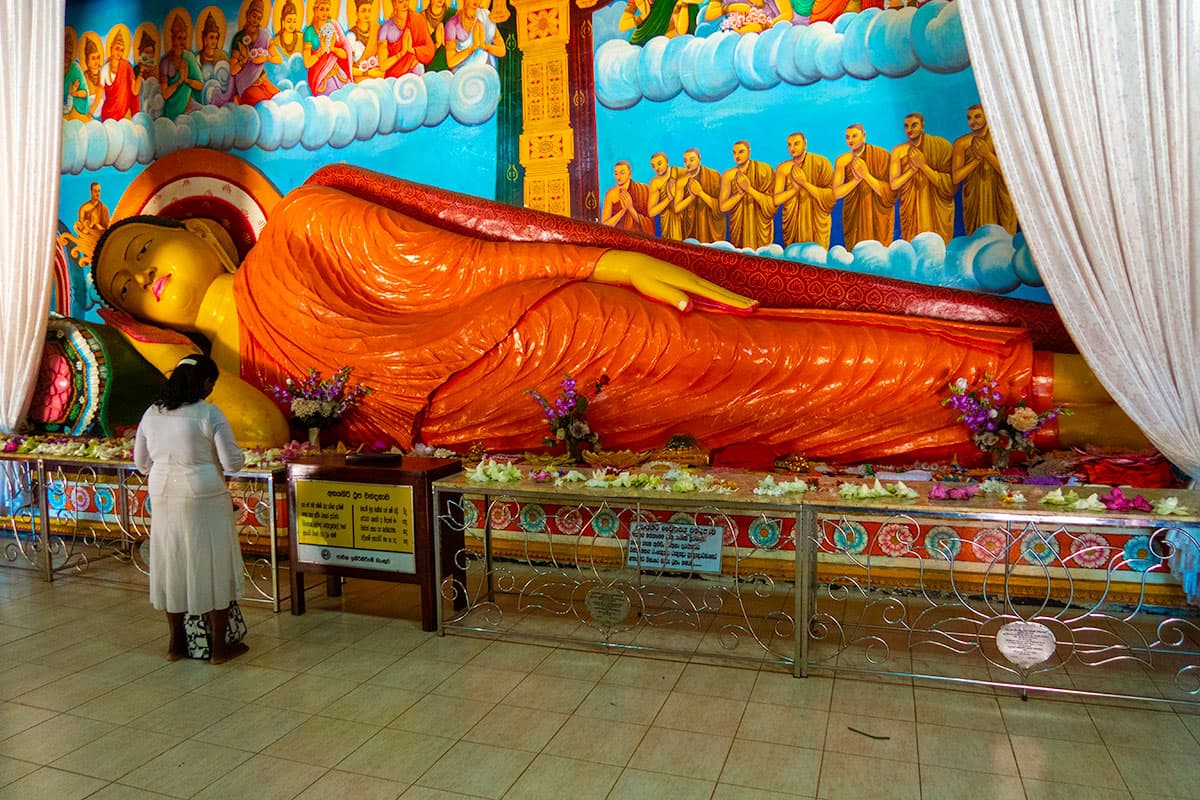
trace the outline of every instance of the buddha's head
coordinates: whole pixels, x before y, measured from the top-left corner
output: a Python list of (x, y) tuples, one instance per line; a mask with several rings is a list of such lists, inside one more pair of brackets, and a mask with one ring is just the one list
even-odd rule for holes
[(192, 220), (181, 222), (156, 216), (134, 216), (113, 223), (100, 238), (93, 253), (93, 281), (101, 297), (112, 306), (145, 321), (183, 330), (194, 330), (204, 296), (215, 280), (226, 272), (204, 226)]

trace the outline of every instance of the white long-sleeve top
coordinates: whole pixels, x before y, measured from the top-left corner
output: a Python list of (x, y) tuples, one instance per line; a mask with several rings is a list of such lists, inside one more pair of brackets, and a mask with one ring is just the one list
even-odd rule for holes
[(151, 494), (199, 497), (219, 495), (227, 492), (223, 471), (236, 472), (244, 465), (244, 454), (234, 438), (230, 424), (220, 410), (211, 403), (201, 401), (166, 411), (153, 404), (145, 413), (137, 429), (134, 453), (135, 465), (141, 473), (149, 475), (149, 490)]

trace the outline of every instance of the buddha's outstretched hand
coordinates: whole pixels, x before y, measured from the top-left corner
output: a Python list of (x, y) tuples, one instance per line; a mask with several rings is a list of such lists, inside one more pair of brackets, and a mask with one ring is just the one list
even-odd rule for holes
[(691, 311), (693, 296), (730, 309), (746, 311), (757, 307), (757, 301), (728, 290), (685, 269), (641, 253), (617, 250), (612, 250), (603, 254), (597, 262), (590, 279), (597, 282), (632, 287), (644, 296), (673, 306), (681, 311)]

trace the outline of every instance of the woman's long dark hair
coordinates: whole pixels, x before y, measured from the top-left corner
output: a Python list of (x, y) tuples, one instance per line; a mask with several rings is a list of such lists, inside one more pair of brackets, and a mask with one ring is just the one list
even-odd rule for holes
[(194, 354), (182, 358), (170, 375), (166, 385), (155, 404), (164, 410), (171, 410), (203, 400), (211, 391), (210, 381), (215, 382), (219, 374), (218, 366), (210, 357), (200, 354)]

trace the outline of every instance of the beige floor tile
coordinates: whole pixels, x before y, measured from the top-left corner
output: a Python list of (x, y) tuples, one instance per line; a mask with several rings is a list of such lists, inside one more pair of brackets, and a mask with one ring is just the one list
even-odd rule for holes
[(831, 678), (812, 676), (798, 679), (790, 674), (762, 671), (757, 674), (755, 684), (750, 697), (751, 702), (828, 710), (830, 706), (834, 682)]
[(308, 673), (304, 673), (293, 677), (257, 699), (259, 704), (272, 706), (310, 714), (316, 713), (331, 703), (347, 694), (358, 686), (357, 682)]
[(449, 676), (433, 690), (437, 694), (464, 698), (495, 703), (500, 701), (526, 677), (527, 673), (477, 666), (472, 663), (464, 666)]
[(618, 658), (606, 653), (585, 652), (560, 648), (553, 651), (531, 671), (536, 674), (594, 682), (600, 680)]
[(732, 741), (731, 737), (662, 728), (654, 726), (648, 730), (627, 765), (631, 768), (696, 778), (714, 783), (719, 776)]
[(574, 800), (599, 800), (615, 797), (609, 793), (621, 773), (620, 767), (560, 757), (542, 753), (535, 758), (504, 797), (514, 800), (560, 800), (568, 796)]
[(953, 690), (938, 690), (920, 687), (914, 687), (916, 718), (917, 722), (999, 732), (1006, 732), (1006, 727), (995, 695)]
[(1009, 738), (1006, 734), (955, 727), (921, 724), (917, 724), (917, 731), (919, 760), (922, 765), (963, 768), (978, 772), (1017, 776), (1018, 772)]
[(42, 767), (0, 788), (0, 800), (81, 800), (91, 795), (104, 786), (104, 781), (94, 778), (46, 767)]
[(835, 680), (830, 707), (833, 712), (863, 716), (871, 716), (910, 721), (915, 721), (915, 711), (914, 690), (911, 686), (870, 681), (840, 679)]
[(718, 782), (785, 794), (792, 793), (813, 797), (817, 795), (818, 778), (821, 772), (822, 756), (821, 751), (763, 742), (735, 739), (726, 760)]
[(267, 755), (289, 759), (330, 769), (378, 732), (378, 727), (333, 718), (316, 716), (305, 721), (262, 750)]
[(336, 769), (411, 784), (454, 744), (453, 739), (399, 730), (383, 729), (337, 765)]
[(392, 654), (350, 647), (339, 651), (306, 670), (310, 674), (325, 675), (345, 680), (364, 682), (397, 661), (399, 657)]
[(826, 751), (822, 761), (819, 787), (817, 797), (829, 800), (861, 800), (865, 798), (886, 797), (890, 800), (920, 800), (921, 794), (918, 764), (879, 759)]
[(234, 768), (194, 796), (194, 800), (292, 800), (300, 792), (310, 786), (327, 771), (323, 767), (258, 754)]
[(672, 691), (654, 723), (662, 727), (726, 736), (734, 736), (743, 717), (747, 704), (744, 700), (708, 697)]
[(446, 636), (434, 636), (413, 650), (409, 655), (418, 658), (445, 661), (461, 665), (471, 660), (492, 643), (487, 639), (448, 635)]
[(51, 766), (65, 770), (107, 780), (116, 780), (166, 751), (180, 744), (183, 740), (179, 737), (126, 727), (120, 727), (54, 761)]
[(573, 716), (568, 718), (545, 749), (546, 753), (582, 760), (618, 766), (625, 766), (648, 730), (648, 726), (609, 720)]
[[(16, 703), (0, 702), (0, 740), (16, 734), (58, 715), (55, 711)], [(4, 680), (1, 675), (0, 680)]]
[(500, 641), (494, 641), (470, 660), (470, 664), (475, 666), (522, 672), (531, 672), (554, 651), (551, 647)]
[[(747, 704), (736, 733), (739, 738), (771, 742), (799, 747), (822, 749), (830, 716), (825, 711), (752, 702)], [(719, 702), (709, 698), (696, 709), (702, 712), (711, 702)], [(663, 724), (661, 712), (657, 724)], [(731, 717), (735, 715), (713, 715)]]
[[(86, 680), (82, 680), (76, 675), (72, 674), (42, 685), (37, 688), (13, 698), (14, 702), (60, 711), (67, 711), (92, 699), (108, 693), (122, 684), (120, 679), (94, 679), (89, 675)], [(31, 665), (32, 670), (41, 668)]]
[[(175, 691), (182, 693), (191, 691), (219, 677), (222, 670), (214, 668), (205, 661), (188, 659), (174, 662), (166, 663), (156, 671), (143, 675), (127, 685), (160, 691)], [(231, 669), (238, 662), (233, 662), (230, 665)]]
[(982, 775), (961, 769), (933, 766), (922, 763), (919, 768), (921, 787), (921, 800), (963, 800), (968, 797), (972, 800), (1025, 800), (1025, 792), (1020, 778), (1015, 776), (1004, 776), (993, 774)]
[(163, 800), (170, 796), (116, 783), (111, 783), (94, 794), (88, 796), (88, 800)]
[(718, 783), (712, 796), (712, 800), (775, 800), (779, 798), (785, 798), (793, 800), (804, 796), (783, 792), (778, 790), (770, 792), (753, 788), (722, 783)]
[(405, 784), (359, 774), (331, 770), (327, 772), (295, 798), (295, 800), (397, 800), (405, 789)]
[(41, 667), (33, 668), (30, 664), (17, 660), (15, 655), (11, 654), (6, 644), (4, 656), (6, 661), (13, 659), (16, 663), (6, 669), (0, 667), (0, 700), (10, 700), (71, 674), (75, 671), (66, 667)]
[(1157, 711), (1096, 706), (1087, 705), (1088, 710), (1105, 744), (1112, 750), (1124, 747), (1145, 747), (1151, 744), (1160, 751), (1200, 756), (1200, 745), (1193, 737), (1180, 717), (1170, 710)]
[(72, 709), (72, 714), (119, 724), (125, 724), (180, 697), (184, 693), (177, 690), (160, 690), (143, 688), (134, 684), (126, 684), (112, 691), (88, 701)]
[(1124, 784), (1114, 762), (1103, 745), (1013, 735), (1009, 735), (1021, 777), (1047, 781), (1059, 781), (1101, 788), (1123, 788)]
[(450, 792), (439, 789), (417, 785), (413, 785), (401, 795), (401, 800), (464, 800), (465, 797), (469, 800), (474, 800), (481, 796), (466, 795), (455, 792)]
[(327, 716), (380, 726), (388, 724), (422, 698), (422, 694), (415, 692), (383, 686), (364, 684), (339, 698), (318, 712), (321, 716)]
[(194, 691), (198, 694), (213, 696), (245, 703), (252, 702), (295, 677), (296, 672), (263, 667), (239, 660), (230, 663), (212, 680), (197, 687)]
[(1088, 800), (1132, 800), (1132, 796), (1125, 788), (1113, 789), (1103, 789), (1064, 783), (1036, 780), (1025, 777), (1022, 782), (1025, 790), (1027, 800), (1080, 800), (1084, 798)]
[(251, 753), (193, 740), (188, 740), (165, 752), (121, 778), (121, 783), (175, 797), (186, 798), (191, 797), (250, 758)]
[(82, 718), (67, 714), (59, 714), (10, 737), (0, 742), (0, 755), (25, 761), (46, 765), (113, 730), (116, 726), (106, 722)]
[(617, 658), (600, 680), (600, 684), (626, 686), (664, 691), (671, 691), (687, 664), (681, 661), (672, 661), (654, 658), (637, 658), (625, 656)]
[(262, 653), (258, 653), (252, 648), (248, 655), (248, 663), (255, 666), (296, 672), (306, 670), (344, 648), (334, 644), (316, 644), (303, 640), (293, 640)]
[(235, 701), (200, 695), (186, 694), (129, 722), (131, 727), (159, 732), (170, 735), (191, 736), (238, 711), (243, 705)]
[(0, 756), (0, 788), (14, 781), (23, 776), (35, 771), (41, 767), (35, 763), (11, 758), (4, 756)]
[(605, 685), (601, 684), (591, 691), (588, 696), (574, 713), (579, 716), (642, 724), (650, 724), (668, 697), (667, 692), (616, 685)]
[(917, 761), (918, 754), (916, 724), (908, 721), (834, 713), (828, 714), (828, 723), (824, 746), (825, 752), (834, 752), (900, 761)]
[(670, 798), (674, 800), (709, 800), (715, 787), (713, 781), (627, 768), (622, 773), (608, 796), (609, 800), (641, 800), (645, 798)]
[(424, 697), (404, 712), (387, 726), (391, 728), (417, 733), (457, 739), (468, 731), (494, 707), (493, 703), (469, 699), (431, 694)]
[(427, 658), (420, 658), (410, 654), (393, 663), (367, 681), (368, 685), (381, 685), (423, 694), (431, 690), (459, 669), (460, 665), (451, 662), (439, 661)]
[(516, 687), (502, 699), (505, 704), (569, 714), (576, 708), (596, 685), (594, 681), (581, 680), (543, 675), (527, 675)]
[(503, 746), (537, 753), (541, 751), (559, 730), (569, 715), (548, 711), (541, 711), (502, 704), (496, 706), (462, 737), (465, 741)]
[(98, 664), (89, 667), (87, 671), (90, 678), (104, 681), (115, 680), (126, 683), (157, 671), (168, 663), (161, 653), (148, 654), (136, 651), (120, 653)]
[(756, 671), (744, 668), (711, 666), (703, 664), (688, 664), (675, 684), (674, 691), (704, 696), (740, 700), (749, 700), (757, 675)]
[(239, 710), (195, 734), (192, 739), (251, 752), (261, 751), (310, 718), (309, 714), (266, 706), (247, 704)]
[(498, 799), (502, 797), (521, 775), (535, 757), (533, 753), (471, 742), (460, 741), (448, 750), (417, 782), (422, 785), (460, 793)]
[(1166, 797), (1188, 800), (1196, 797), (1200, 791), (1200, 764), (1192, 756), (1164, 752), (1157, 748), (1157, 742), (1147, 742), (1155, 746), (1153, 750), (1128, 747), (1110, 748), (1110, 752), (1127, 787), (1135, 798)]
[(1059, 739), (1089, 743), (1100, 743), (1102, 739), (1086, 707), (1079, 703), (1054, 701), (1035, 697), (1025, 701), (1017, 697), (1001, 697), (997, 698), (1008, 732), (1012, 735)]

